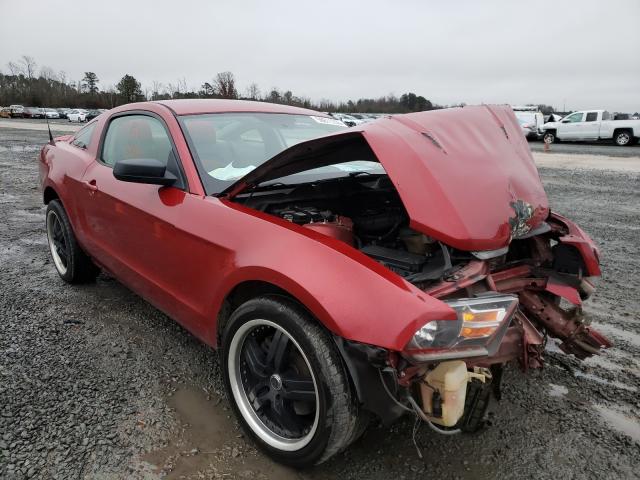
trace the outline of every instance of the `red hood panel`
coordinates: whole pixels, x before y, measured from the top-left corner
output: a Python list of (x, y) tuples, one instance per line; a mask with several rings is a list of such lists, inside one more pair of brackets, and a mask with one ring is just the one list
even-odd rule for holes
[(362, 129), (364, 136), (394, 183), (409, 215), (412, 227), (449, 245), (464, 250), (493, 250), (507, 245), (513, 236), (522, 235), (545, 219), (548, 214), (548, 201), (526, 140), (510, 108), (506, 106), (476, 106), (401, 115), (379, 120)]
[(539, 225), (548, 215), (548, 202), (526, 140), (511, 109), (506, 106), (475, 106), (393, 116), (339, 133), (300, 143), (280, 153), (251, 172), (223, 192), (232, 197), (252, 185), (321, 166), (357, 159), (378, 159), (395, 185), (409, 216), (413, 228), (461, 250), (494, 250), (506, 246), (512, 238), (522, 235)]

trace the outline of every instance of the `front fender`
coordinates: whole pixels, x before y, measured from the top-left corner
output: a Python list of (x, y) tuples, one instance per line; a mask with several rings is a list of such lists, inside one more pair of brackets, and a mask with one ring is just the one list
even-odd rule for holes
[(559, 122), (548, 122), (544, 124), (543, 124), (541, 128), (541, 129), (543, 132), (547, 130), (557, 130), (559, 126)]
[[(263, 216), (265, 221), (254, 222), (252, 241), (236, 252), (235, 266), (223, 280), (213, 306), (213, 311), (218, 311), (227, 295), (236, 286), (245, 281), (261, 281), (270, 283), (286, 291), (298, 300), (330, 331), (345, 339), (398, 351), (403, 349), (417, 329), (433, 319), (456, 319), (456, 313), (444, 303), (426, 294), (349, 245), (306, 228), (251, 210), (252, 216)], [(255, 238), (260, 238), (260, 248), (256, 248)]]

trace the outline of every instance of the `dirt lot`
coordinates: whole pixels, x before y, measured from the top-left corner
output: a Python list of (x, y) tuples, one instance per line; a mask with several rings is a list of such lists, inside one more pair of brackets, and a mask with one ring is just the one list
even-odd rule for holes
[(361, 441), (326, 464), (300, 473), (275, 465), (256, 451), (240, 432), (223, 395), (217, 356), (180, 327), (108, 276), (101, 275), (96, 284), (73, 288), (60, 281), (48, 256), (44, 228), (44, 211), (37, 185), (36, 154), (46, 139), (45, 131), (0, 128), (0, 364), (0, 478), (157, 478), (166, 474), (171, 478), (340, 479), (481, 478), (606, 479), (639, 478), (640, 472), (640, 215), (640, 156), (626, 161), (623, 167), (609, 171), (611, 159), (602, 156), (580, 161), (571, 155), (538, 154), (542, 176), (554, 209), (569, 216), (586, 229), (601, 246), (604, 275), (594, 298), (585, 306), (589, 318), (617, 343), (605, 356), (581, 363), (560, 353), (553, 343), (549, 343), (546, 369), (523, 376), (515, 367), (506, 373), (503, 399), (492, 406), (491, 423), (482, 433), (444, 438), (423, 427), (415, 437), (423, 458), (418, 457), (411, 435), (414, 424), (410, 417), (389, 429), (373, 424)]

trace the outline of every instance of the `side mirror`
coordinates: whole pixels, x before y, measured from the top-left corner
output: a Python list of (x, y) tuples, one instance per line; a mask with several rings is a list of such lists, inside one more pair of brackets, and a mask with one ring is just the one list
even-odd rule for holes
[(166, 165), (156, 159), (142, 158), (140, 159), (128, 159), (118, 160), (113, 167), (113, 174), (116, 179), (127, 182), (161, 185), (170, 186), (177, 181), (177, 177), (166, 170)]

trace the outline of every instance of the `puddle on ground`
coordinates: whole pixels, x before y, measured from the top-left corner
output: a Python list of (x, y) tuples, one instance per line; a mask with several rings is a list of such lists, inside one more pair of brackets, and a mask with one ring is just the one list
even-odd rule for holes
[(573, 373), (575, 377), (583, 378), (605, 385), (606, 385), (632, 392), (636, 392), (637, 388), (633, 387), (621, 382), (606, 379), (590, 373), (580, 372), (582, 371), (575, 370)]
[(212, 474), (240, 478), (285, 480), (300, 478), (295, 471), (276, 464), (253, 448), (248, 441), (241, 437), (242, 431), (237, 429), (233, 414), (227, 403), (214, 395), (209, 400), (203, 391), (193, 388), (181, 386), (168, 400), (170, 407), (175, 410), (175, 415), (182, 428), (170, 442), (168, 446), (142, 456), (142, 465), (149, 464), (154, 465), (158, 474), (167, 474), (166, 478), (198, 478), (201, 474), (207, 477)]
[(602, 419), (613, 429), (630, 437), (636, 442), (640, 443), (640, 423), (630, 416), (625, 413), (607, 406), (601, 405), (595, 405), (595, 409)]
[(553, 397), (562, 397), (566, 396), (568, 392), (568, 388), (566, 386), (553, 384), (549, 384), (550, 389), (549, 390), (549, 395)]

